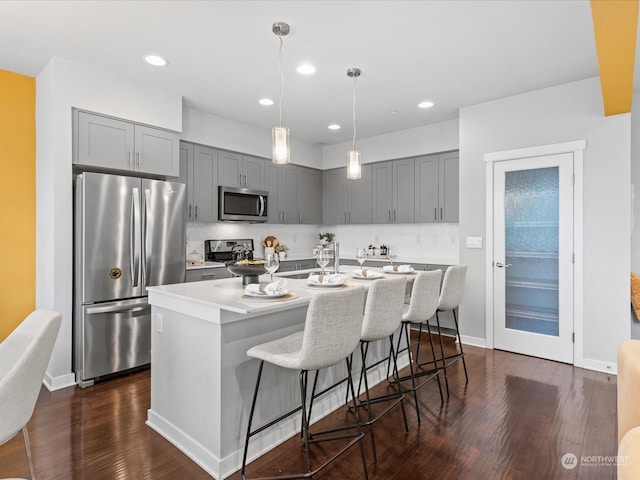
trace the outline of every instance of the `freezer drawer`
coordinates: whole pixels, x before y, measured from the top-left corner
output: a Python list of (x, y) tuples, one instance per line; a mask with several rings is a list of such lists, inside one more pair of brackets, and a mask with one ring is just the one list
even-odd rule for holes
[(151, 310), (146, 298), (81, 306), (80, 324), (76, 324), (76, 359), (76, 381), (81, 386), (91, 385), (96, 378), (148, 364), (150, 363), (151, 336)]

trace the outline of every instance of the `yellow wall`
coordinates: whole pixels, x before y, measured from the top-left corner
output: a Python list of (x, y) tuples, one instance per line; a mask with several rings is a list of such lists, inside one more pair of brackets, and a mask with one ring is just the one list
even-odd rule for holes
[(2, 185), (0, 192), (0, 342), (35, 308), (35, 235), (36, 213), (35, 146), (35, 79), (0, 69), (0, 170), (2, 174)]

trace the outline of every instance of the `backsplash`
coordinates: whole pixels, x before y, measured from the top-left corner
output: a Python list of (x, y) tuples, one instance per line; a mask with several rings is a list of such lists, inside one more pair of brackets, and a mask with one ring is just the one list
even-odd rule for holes
[(204, 254), (204, 239), (232, 239), (253, 238), (257, 256), (263, 257), (262, 239), (270, 235), (277, 237), (281, 244), (285, 244), (289, 249), (289, 255), (298, 257), (310, 254), (315, 244), (319, 242), (318, 236), (320, 232), (331, 232), (336, 234), (336, 239), (340, 244), (341, 257), (355, 257), (355, 250), (359, 247), (366, 247), (370, 244), (377, 246), (384, 244), (400, 257), (457, 260), (459, 255), (459, 231), (458, 224), (393, 224), (324, 226), (320, 225), (282, 225), (238, 223), (229, 223), (223, 222), (208, 224), (189, 222), (187, 226), (187, 252), (195, 251)]

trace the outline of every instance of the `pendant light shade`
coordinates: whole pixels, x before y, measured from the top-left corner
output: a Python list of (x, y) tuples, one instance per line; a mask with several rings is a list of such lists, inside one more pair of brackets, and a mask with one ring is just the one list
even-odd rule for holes
[(347, 71), (347, 76), (354, 79), (353, 88), (353, 136), (352, 149), (347, 152), (347, 179), (361, 179), (361, 154), (356, 148), (355, 144), (356, 134), (356, 82), (361, 73), (360, 68), (350, 68)]
[(349, 150), (347, 153), (347, 179), (361, 179), (361, 167), (360, 152), (356, 150)]
[(272, 159), (274, 164), (286, 164), (290, 163), (290, 148), (289, 127), (276, 126), (272, 128)]
[(278, 58), (278, 64), (281, 81), (281, 87), (279, 105), (279, 125), (272, 128), (272, 161), (276, 164), (287, 164), (291, 162), (290, 153), (290, 147), (289, 128), (282, 125), (282, 103), (284, 91), (284, 75), (282, 69), (282, 64), (281, 60), (282, 54), (282, 46), (283, 44), (282, 37), (288, 35), (290, 29), (289, 25), (283, 22), (277, 22), (272, 25), (272, 32), (279, 37), (280, 43)]

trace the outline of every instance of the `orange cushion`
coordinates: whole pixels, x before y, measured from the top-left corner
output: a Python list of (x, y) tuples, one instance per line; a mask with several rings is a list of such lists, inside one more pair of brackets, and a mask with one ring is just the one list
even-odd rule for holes
[(636, 318), (640, 319), (640, 275), (635, 274), (631, 272), (631, 299), (633, 308), (636, 315)]

